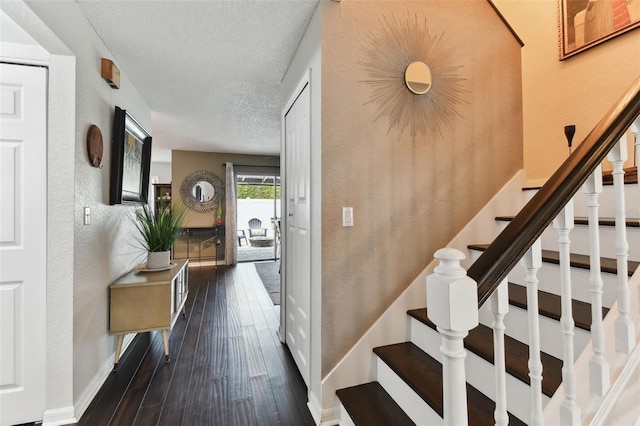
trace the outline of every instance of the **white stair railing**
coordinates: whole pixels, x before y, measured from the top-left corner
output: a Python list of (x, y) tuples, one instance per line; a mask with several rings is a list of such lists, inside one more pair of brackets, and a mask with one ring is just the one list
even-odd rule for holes
[(587, 198), (589, 245), (590, 273), (591, 311), (592, 322), (590, 327), (593, 353), (589, 363), (590, 389), (594, 395), (601, 397), (606, 393), (610, 385), (610, 372), (609, 365), (604, 357), (605, 345), (605, 338), (603, 325), (602, 306), (603, 281), (601, 271), (600, 252), (598, 198), (602, 191), (602, 167), (599, 165), (583, 185), (582, 189)]
[[(477, 303), (476, 283), (466, 273), (459, 263), (466, 256), (455, 249), (440, 249), (435, 256), (441, 263), (427, 279), (428, 314), (442, 336), (443, 372), (445, 385), (443, 390), (444, 418), (445, 425), (458, 425), (467, 424), (464, 338), (478, 323), (477, 309), (472, 309)], [(602, 313), (603, 280), (601, 273), (599, 241), (598, 197), (602, 190), (602, 172), (599, 166), (582, 187), (587, 199), (590, 253), (590, 283), (592, 319), (591, 327), (593, 352), (589, 367), (591, 393), (600, 397), (605, 395), (610, 385), (609, 365), (604, 355), (605, 340)], [(569, 235), (573, 225), (573, 201), (570, 201), (552, 223), (558, 234), (560, 262), (562, 313), (560, 322), (563, 335), (563, 378), (564, 400), (560, 406), (562, 424), (581, 424), (581, 411), (576, 402), (576, 374), (574, 368), (574, 323), (572, 312)], [(628, 266), (628, 247), (626, 233), (626, 218), (624, 214), (624, 188), (618, 187), (624, 179), (622, 168), (625, 156), (618, 143), (608, 157), (614, 167), (613, 175), (616, 200), (616, 254), (618, 271), (617, 290), (620, 316), (616, 319), (617, 351), (628, 355), (635, 346), (635, 330), (629, 310)], [(530, 425), (544, 425), (542, 389), (543, 366), (541, 360), (537, 273), (542, 264), (541, 243), (539, 238), (519, 261), (525, 269), (529, 341), (529, 372), (531, 392), (531, 404)], [(506, 278), (489, 299), (489, 309), (493, 316), (493, 327), (496, 401), (494, 416), (496, 425), (508, 425), (504, 338), (505, 332), (504, 318), (508, 311), (508, 284)]]
[[(617, 275), (616, 293), (619, 316), (615, 320), (615, 347), (618, 354), (629, 355), (637, 345), (635, 326), (632, 320), (628, 271), (629, 248), (627, 239), (623, 164), (627, 157), (626, 139), (621, 136), (629, 124), (635, 139), (636, 156), (640, 158), (640, 77), (616, 106), (609, 112), (571, 156), (496, 240), (470, 268), (468, 276), (459, 263), (466, 256), (457, 250), (445, 248), (435, 252), (440, 264), (427, 279), (427, 313), (442, 336), (444, 421), (446, 425), (467, 425), (466, 385), (464, 361), (466, 355), (463, 339), (478, 323), (478, 300), (490, 302), (489, 308), (493, 316), (495, 380), (495, 424), (502, 425), (508, 423), (505, 370), (504, 318), (508, 311), (506, 276), (518, 261), (525, 267), (529, 340), (529, 371), (531, 398), (530, 424), (539, 425), (544, 423), (542, 384), (543, 369), (541, 358), (538, 298), (538, 272), (542, 264), (540, 235), (551, 221), (558, 232), (561, 284), (561, 331), (563, 335), (562, 402), (559, 406), (559, 417), (562, 424), (580, 424), (584, 410), (578, 403), (573, 340), (574, 334), (570, 264), (570, 233), (574, 221), (572, 196), (581, 186), (587, 197), (589, 228), (590, 287), (592, 307), (592, 352), (589, 364), (590, 394), (602, 401), (610, 386), (610, 366), (605, 357), (605, 339), (602, 314), (603, 290), (600, 262), (598, 211), (598, 196), (602, 191), (601, 170), (598, 165), (606, 155), (613, 166)], [(594, 172), (590, 177), (578, 177), (581, 171)], [(585, 406), (593, 416), (595, 406)]]

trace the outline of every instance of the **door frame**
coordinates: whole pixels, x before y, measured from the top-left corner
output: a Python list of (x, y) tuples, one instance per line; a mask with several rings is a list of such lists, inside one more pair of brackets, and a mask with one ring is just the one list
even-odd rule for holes
[[(280, 170), (278, 166), (257, 166), (259, 167), (267, 167), (279, 171), (273, 173), (269, 173), (260, 171), (255, 171), (250, 173), (242, 170), (256, 166), (238, 166), (234, 165), (234, 181), (236, 188), (236, 226), (238, 230), (238, 210), (237, 203), (239, 199), (237, 195), (239, 185), (238, 180), (238, 176), (249, 175), (274, 177), (273, 194), (273, 217), (277, 219), (277, 204), (278, 198), (276, 198), (276, 187), (280, 186), (281, 193), (280, 202), (280, 217), (281, 223), (283, 214), (282, 207), (282, 183)], [(276, 239), (278, 235), (274, 235), (273, 254), (271, 257), (264, 259), (251, 260), (251, 262), (256, 261), (268, 261), (273, 260), (275, 261), (282, 258), (282, 247), (279, 248)], [(280, 179), (280, 183), (276, 184), (276, 177)], [(280, 249), (280, 257), (277, 256), (278, 249)], [(236, 236), (235, 242), (238, 247), (238, 241)], [(238, 172), (237, 167), (238, 168), (242, 169)]]
[[(0, 2), (0, 9), (37, 42), (39, 46), (14, 44), (8, 49), (3, 49), (1, 60), (7, 63), (48, 66), (47, 107), (47, 167), (46, 176), (47, 194), (46, 307), (47, 355), (44, 380), (46, 384), (43, 423), (56, 424), (75, 423), (81, 414), (75, 400), (73, 385), (73, 293), (74, 213), (76, 124), (76, 57), (28, 5), (22, 1)], [(71, 257), (60, 253), (72, 253)]]
[[(281, 201), (281, 230), (288, 230), (288, 204), (286, 198), (288, 181), (287, 176), (288, 172), (286, 159), (287, 157), (286, 128), (285, 121), (286, 116), (306, 86), (309, 86), (310, 93), (309, 95), (311, 100), (311, 70), (309, 67), (305, 72), (299, 81), (284, 107), (281, 114), (281, 153), (280, 157)], [(287, 281), (287, 248), (288, 244), (287, 237), (287, 231), (281, 233), (281, 289), (280, 324), (277, 334), (282, 343), (286, 343), (286, 313), (287, 307), (286, 294), (288, 282)], [(311, 130), (312, 124), (311, 112), (309, 115), (309, 126)], [(312, 341), (312, 327), (310, 327), (309, 341)], [(309, 197), (310, 211), (312, 210), (312, 197)], [(310, 350), (309, 359), (310, 366), (313, 355)], [(310, 311), (310, 320), (311, 322), (314, 314)]]

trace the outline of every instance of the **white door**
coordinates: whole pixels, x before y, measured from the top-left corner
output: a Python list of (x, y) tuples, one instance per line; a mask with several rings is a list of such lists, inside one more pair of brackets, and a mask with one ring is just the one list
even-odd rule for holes
[(45, 407), (45, 372), (46, 350), (45, 316), (46, 300), (46, 221), (47, 214), (46, 187), (46, 100), (47, 70), (39, 67), (0, 64), (0, 424), (5, 425), (42, 420)]
[(286, 342), (306, 384), (309, 384), (310, 368), (309, 364), (310, 342), (310, 284), (311, 280), (310, 269), (310, 184), (309, 180), (310, 162), (310, 127), (309, 116), (310, 108), (309, 85), (307, 84), (285, 116), (286, 194), (287, 209), (286, 248), (286, 277), (285, 294)]

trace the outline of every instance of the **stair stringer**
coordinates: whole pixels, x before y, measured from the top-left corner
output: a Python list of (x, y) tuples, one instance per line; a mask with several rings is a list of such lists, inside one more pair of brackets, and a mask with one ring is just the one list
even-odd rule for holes
[[(438, 264), (433, 259), (427, 266), (409, 285), (322, 380), (322, 413), (339, 413), (339, 401), (335, 393), (339, 389), (368, 382), (375, 378), (376, 370), (375, 357), (372, 352), (374, 347), (407, 341), (410, 337), (409, 327), (406, 312), (411, 309), (416, 309), (426, 306), (426, 278)], [(467, 259), (460, 263), (466, 268), (471, 264), (468, 245), (477, 241), (491, 241), (496, 237), (499, 228), (495, 220), (496, 216), (513, 214), (521, 209), (525, 203), (525, 195), (522, 189), (526, 180), (525, 173), (522, 169), (512, 177), (481, 210), (446, 246), (455, 248), (467, 254)], [(323, 414), (322, 423), (330, 424), (339, 422), (339, 417), (327, 418)]]
[[(576, 389), (576, 405), (580, 407), (582, 424), (591, 424), (597, 414), (602, 410), (609, 410), (620, 398), (609, 398), (597, 397), (590, 394), (589, 375), (589, 362), (592, 356), (592, 342), (589, 341), (575, 363)], [(605, 352), (604, 356), (610, 367), (610, 390), (614, 387), (627, 363), (631, 360), (631, 355), (617, 353), (615, 349), (615, 321), (619, 315), (617, 302), (612, 306), (608, 315), (604, 318), (603, 323), (605, 334)], [(630, 311), (632, 315), (632, 320), (636, 326), (636, 349), (640, 344), (640, 318), (638, 312), (640, 285), (640, 268), (638, 268), (629, 280), (630, 300)], [(564, 393), (563, 384), (561, 383), (554, 395), (546, 406), (543, 413), (545, 424), (560, 424), (560, 406), (564, 400)]]

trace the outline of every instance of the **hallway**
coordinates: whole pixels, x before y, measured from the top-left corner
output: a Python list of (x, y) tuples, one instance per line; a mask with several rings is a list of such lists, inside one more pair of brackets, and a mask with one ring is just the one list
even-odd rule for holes
[(279, 318), (252, 264), (240, 264), (234, 267), (202, 267), (189, 269), (190, 289), (186, 307), (186, 319), (179, 318), (170, 334), (169, 339), (171, 362), (165, 365), (160, 332), (142, 333), (136, 337), (122, 359), (117, 373), (112, 373), (80, 420), (81, 425), (297, 425), (313, 425), (313, 420), (306, 406), (306, 388), (286, 347), (280, 343), (275, 333), (279, 324)]

